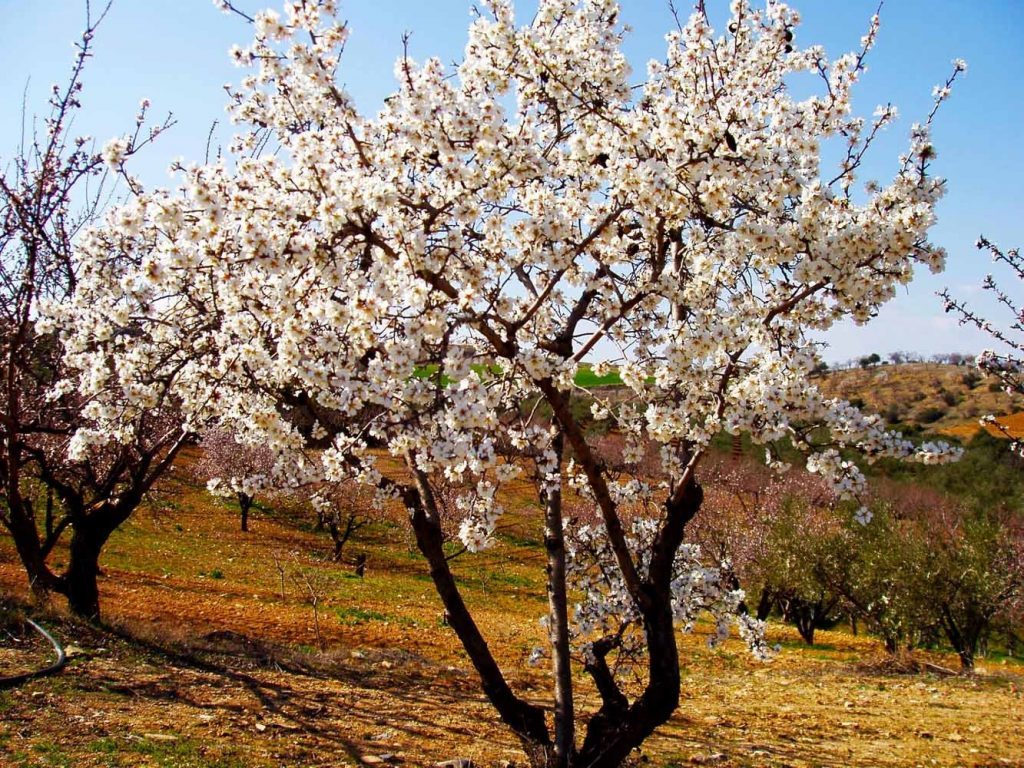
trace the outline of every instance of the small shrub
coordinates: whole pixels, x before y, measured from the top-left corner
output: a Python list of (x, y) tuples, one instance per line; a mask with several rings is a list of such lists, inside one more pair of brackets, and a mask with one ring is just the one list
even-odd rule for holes
[(891, 403), (887, 407), (884, 415), (885, 419), (888, 424), (898, 424), (902, 417), (902, 410), (899, 405), (895, 403)]
[(927, 424), (937, 421), (945, 415), (945, 410), (937, 407), (928, 407), (918, 412), (917, 417), (918, 421)]
[(970, 370), (965, 372), (961, 378), (962, 383), (969, 389), (973, 389), (982, 381), (982, 376), (976, 371)]

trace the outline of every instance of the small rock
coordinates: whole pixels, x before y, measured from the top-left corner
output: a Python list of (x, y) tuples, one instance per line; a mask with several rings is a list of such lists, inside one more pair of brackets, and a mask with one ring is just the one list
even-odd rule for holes
[(475, 765), (471, 759), (465, 758), (457, 758), (455, 759), (435, 763), (435, 768), (475, 768)]
[(363, 764), (371, 765), (392, 764), (399, 763), (400, 761), (395, 754), (387, 753), (386, 754), (376, 755), (363, 755), (360, 759)]
[(698, 765), (705, 765), (720, 762), (728, 757), (722, 753), (712, 753), (707, 755), (702, 754), (693, 756), (690, 760), (691, 764)]
[(259, 732), (263, 732), (266, 731), (267, 726), (265, 724), (257, 722), (255, 725), (255, 729)]
[(150, 733), (142, 733), (143, 737), (151, 741), (166, 742), (172, 742), (177, 741), (178, 737), (172, 734)]
[(70, 644), (65, 647), (65, 653), (68, 659), (83, 655), (86, 653), (84, 649), (74, 644)]

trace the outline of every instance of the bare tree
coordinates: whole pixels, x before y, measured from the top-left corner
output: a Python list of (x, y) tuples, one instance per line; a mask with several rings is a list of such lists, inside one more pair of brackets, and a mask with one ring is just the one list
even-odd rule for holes
[[(1024, 308), (1011, 292), (1002, 286), (993, 275), (989, 274), (985, 278), (982, 287), (1005, 312), (1010, 321), (1001, 325), (993, 322), (945, 289), (939, 294), (944, 301), (945, 311), (957, 315), (961, 324), (975, 327), (989, 335), (998, 348), (985, 350), (976, 359), (977, 367), (988, 375), (995, 377), (1008, 395), (1024, 394)], [(1003, 267), (1008, 273), (1011, 280), (1024, 281), (1024, 259), (1017, 248), (1004, 249), (982, 236), (976, 243), (977, 248), (990, 254), (994, 263)], [(1006, 427), (996, 421), (993, 416), (986, 416), (983, 422), (993, 425), (1007, 437), (1012, 437)], [(1013, 443), (1014, 451), (1024, 456), (1024, 443), (1017, 439)]]

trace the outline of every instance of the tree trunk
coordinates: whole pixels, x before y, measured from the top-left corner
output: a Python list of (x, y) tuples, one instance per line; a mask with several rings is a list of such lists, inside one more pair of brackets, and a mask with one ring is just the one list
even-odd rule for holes
[(944, 605), (942, 609), (942, 625), (953, 649), (957, 652), (961, 666), (961, 671), (966, 674), (973, 674), (978, 644), (982, 629), (981, 624), (967, 619), (966, 626), (961, 627), (954, 617), (949, 607)]
[(241, 514), (240, 518), (241, 532), (249, 532), (249, 527), (248, 523), (249, 513), (254, 501), (254, 497), (240, 491), (237, 495)]
[(756, 618), (761, 621), (765, 621), (770, 615), (775, 602), (775, 596), (770, 586), (766, 585), (762, 590), (757, 609)]
[(460, 593), (443, 548), (444, 540), (436, 505), (428, 480), (410, 456), (408, 465), (416, 481), (416, 487), (399, 486), (404, 504), (409, 513), (418, 548), (428, 561), (432, 581), (449, 617), (449, 622), (478, 673), (484, 692), (503, 720), (519, 738), (533, 766), (545, 767), (553, 749), (545, 721), (543, 709), (520, 698), (512, 691), (488, 647)]
[(8, 500), (11, 505), (8, 511), (9, 519), (8, 528), (25, 571), (31, 591), (38, 598), (43, 598), (48, 592), (56, 587), (56, 580), (46, 563), (46, 559), (34, 521), (24, 510), (24, 503), (18, 494)]
[[(555, 688), (554, 693), (555, 704), (554, 719), (555, 744), (553, 753), (548, 761), (548, 768), (567, 768), (572, 765), (575, 752), (575, 716), (571, 670), (566, 573), (566, 555), (562, 514), (562, 497), (560, 487), (544, 491), (545, 515), (545, 537), (549, 627)], [(562, 434), (558, 433), (553, 437), (553, 446), (557, 459), (557, 470), (560, 476), (564, 446)]]
[(99, 559), (103, 548), (112, 534), (130, 515), (139, 503), (142, 491), (136, 487), (133, 492), (122, 495), (117, 503), (102, 503), (87, 510), (79, 509), (72, 514), (72, 535), (69, 545), (69, 566), (62, 576), (60, 592), (67, 598), (69, 609), (75, 614), (91, 622), (99, 623), (101, 619), (97, 578), (100, 572)]
[(703, 501), (703, 491), (691, 475), (682, 479), (666, 502), (665, 520), (652, 545), (652, 557), (648, 575), (642, 586), (644, 601), (640, 604), (648, 653), (648, 672), (646, 689), (631, 706), (621, 712), (624, 697), (601, 695), (605, 703), (588, 725), (578, 764), (590, 768), (618, 768), (637, 747), (673, 714), (679, 705), (681, 682), (679, 659), (672, 605), (671, 581), (673, 560), (683, 537), (685, 526), (699, 510)]
[(63, 586), (61, 590), (67, 599), (68, 606), (72, 613), (91, 622), (98, 623), (100, 619), (100, 613), (98, 583), (99, 567), (98, 561), (103, 547), (109, 537), (109, 533), (94, 528), (87, 522), (74, 528), (69, 549), (69, 565), (62, 578)]

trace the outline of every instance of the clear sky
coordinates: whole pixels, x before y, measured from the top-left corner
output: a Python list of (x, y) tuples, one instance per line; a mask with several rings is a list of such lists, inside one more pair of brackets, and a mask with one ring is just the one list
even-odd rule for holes
[[(878, 145), (861, 178), (890, 179), (911, 125), (930, 110), (932, 86), (946, 79), (955, 56), (967, 60), (970, 69), (938, 116), (934, 139), (939, 154), (932, 170), (950, 181), (932, 239), (950, 252), (948, 270), (938, 277), (923, 273), (867, 327), (842, 326), (829, 333), (826, 360), (839, 361), (873, 352), (911, 350), (923, 353), (981, 351), (987, 339), (958, 327), (954, 319), (944, 315), (935, 291), (949, 285), (961, 297), (974, 298), (991, 262), (972, 246), (979, 233), (1007, 246), (1024, 245), (1024, 0), (885, 0), (879, 43), (869, 60), (869, 70), (855, 94), (855, 110), (869, 117), (875, 106), (891, 101), (899, 107), (901, 118)], [(247, 44), (250, 32), (241, 19), (219, 13), (208, 0), (116, 0), (95, 41), (95, 56), (88, 69), (78, 132), (94, 136), (100, 144), (130, 128), (140, 98), (152, 99), (154, 118), (171, 110), (178, 121), (132, 168), (149, 186), (170, 184), (165, 169), (172, 158), (201, 161), (212, 120), (221, 120), (221, 140), (231, 132), (223, 125), (224, 85), (242, 77), (225, 54), (233, 43)], [(352, 35), (339, 77), (361, 108), (372, 112), (394, 87), (392, 64), (401, 51), (402, 32), (412, 31), (411, 55), (419, 60), (435, 54), (448, 63), (459, 58), (464, 44), (471, 0), (340, 0), (341, 15), (351, 23)], [(48, 86), (63, 81), (74, 56), (71, 44), (84, 27), (84, 0), (0, 0), (4, 23), (0, 28), (0, 161), (3, 165), (19, 143), (21, 98), (26, 94), (29, 115), (44, 113)], [(857, 47), (878, 0), (792, 0), (805, 19), (796, 37), (800, 44), (822, 43), (833, 57)], [(666, 0), (621, 0), (623, 18), (633, 29), (626, 48), (638, 79), (648, 59), (664, 56), (664, 34), (674, 25)], [(239, 0), (247, 11), (280, 4), (280, 0)], [(527, 22), (537, 0), (519, 0), (517, 14)], [(714, 18), (722, 19), (727, 0), (706, 0)], [(1006, 276), (1002, 284), (1021, 299), (1022, 286)], [(993, 318), (1008, 326), (1009, 320), (992, 309)], [(688, 0), (676, 0), (681, 11), (689, 12)]]

